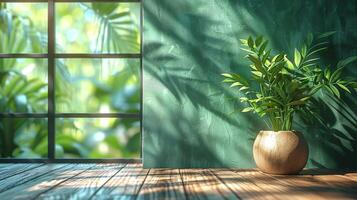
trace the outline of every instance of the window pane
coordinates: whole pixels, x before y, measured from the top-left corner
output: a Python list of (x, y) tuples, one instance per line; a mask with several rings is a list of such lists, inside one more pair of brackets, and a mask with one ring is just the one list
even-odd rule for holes
[(126, 119), (104, 118), (96, 119), (91, 118), (87, 119), (82, 118), (70, 119), (61, 119), (56, 119), (56, 146), (61, 149), (63, 149), (63, 152), (56, 151), (56, 158), (140, 158), (140, 123), (138, 120)]
[(0, 121), (0, 150), (1, 158), (47, 158), (47, 119), (20, 119), (6, 118), (2, 118)]
[(48, 94), (47, 87), (47, 63), (46, 59), (0, 59), (0, 112), (7, 112), (30, 113), (47, 112), (47, 98)]
[(62, 53), (139, 53), (140, 49), (140, 36), (139, 25), (140, 3), (110, 3), (56, 3), (56, 34), (57, 52)]
[(56, 62), (57, 69), (56, 86), (56, 111), (64, 113), (84, 113), (88, 112), (95, 113), (111, 113), (115, 112), (126, 113), (138, 113), (140, 109), (140, 63), (138, 59), (61, 59)]
[(0, 3), (0, 53), (47, 53), (47, 3)]

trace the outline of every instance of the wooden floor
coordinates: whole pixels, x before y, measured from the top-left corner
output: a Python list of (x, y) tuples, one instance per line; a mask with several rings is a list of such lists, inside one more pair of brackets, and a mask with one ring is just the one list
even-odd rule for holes
[(357, 199), (357, 173), (349, 172), (334, 172), (311, 170), (305, 170), (302, 175), (286, 176), (268, 175), (255, 170), (215, 169), (142, 169), (141, 164), (0, 164), (0, 200), (24, 199), (28, 200), (33, 199), (285, 199), (305, 199), (309, 200), (330, 199)]

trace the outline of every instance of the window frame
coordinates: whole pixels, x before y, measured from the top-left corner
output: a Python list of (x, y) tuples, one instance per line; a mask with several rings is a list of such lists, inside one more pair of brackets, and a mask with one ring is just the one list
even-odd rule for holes
[[(0, 59), (9, 58), (40, 58), (47, 59), (48, 63), (48, 109), (47, 113), (0, 113), (0, 119), (7, 118), (20, 118), (24, 119), (41, 118), (46, 118), (48, 121), (48, 153), (47, 158), (34, 159), (28, 158), (24, 159), (16, 158), (0, 158), (0, 163), (55, 163), (115, 163), (119, 162), (126, 163), (141, 163), (143, 153), (143, 139), (142, 135), (143, 129), (142, 117), (143, 109), (143, 0), (3, 0), (2, 3), (47, 3), (48, 7), (47, 9), (48, 15), (47, 23), (48, 31), (48, 48), (47, 53), (0, 53)], [(139, 113), (135, 114), (129, 113), (56, 113), (55, 106), (55, 60), (63, 58), (75, 58), (79, 59), (86, 58), (102, 58), (100, 59), (111, 58), (123, 59), (134, 58), (139, 59), (140, 65), (140, 108)], [(71, 3), (92, 2), (111, 3), (139, 3), (140, 9), (139, 23), (140, 33), (140, 49), (139, 53), (106, 53), (102, 54), (90, 53), (56, 53), (55, 46), (56, 37), (55, 10), (55, 4), (64, 2)], [(85, 158), (77, 158), (73, 159), (65, 158), (55, 158), (55, 120), (58, 118), (106, 118), (129, 119), (136, 119), (140, 121), (140, 138), (141, 142), (140, 147), (140, 158), (137, 159), (133, 158), (95, 159)]]

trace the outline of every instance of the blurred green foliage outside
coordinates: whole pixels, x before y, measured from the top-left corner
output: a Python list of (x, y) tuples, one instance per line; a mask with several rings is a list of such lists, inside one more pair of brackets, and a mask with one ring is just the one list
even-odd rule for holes
[[(55, 93), (56, 113), (139, 113), (140, 107), (140, 59), (56, 59)], [(139, 3), (56, 3), (56, 53), (140, 53), (140, 32), (139, 27), (140, 7)], [(140, 120), (128, 119), (104, 118), (56, 118), (56, 158), (138, 158), (140, 154)], [(9, 59), (0, 59), (0, 113), (47, 113), (48, 93), (48, 78), (47, 59), (13, 58)], [(47, 53), (47, 3), (0, 3), (0, 53)], [(47, 158), (47, 118), (0, 118), (0, 158)]]

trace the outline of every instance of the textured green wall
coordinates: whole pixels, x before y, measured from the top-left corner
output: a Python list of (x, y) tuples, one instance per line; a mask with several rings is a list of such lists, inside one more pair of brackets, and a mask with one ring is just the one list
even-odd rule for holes
[[(143, 158), (145, 167), (237, 167), (246, 168), (255, 166), (252, 157), (252, 145), (257, 132), (265, 128), (263, 122), (254, 115), (237, 112), (241, 109), (241, 105), (236, 99), (238, 92), (229, 90), (221, 81), (220, 73), (225, 72), (238, 72), (248, 75), (247, 64), (240, 49), (239, 39), (251, 35), (265, 35), (270, 41), (270, 46), (277, 50), (287, 50), (290, 54), (294, 47), (302, 41), (309, 31), (314, 33), (334, 30), (338, 31), (331, 39), (330, 50), (323, 54), (325, 63), (335, 63), (339, 59), (357, 54), (357, 2), (353, 0), (312, 0), (308, 1), (264, 0), (144, 0), (144, 108), (143, 133), (144, 137)], [(357, 168), (357, 96), (355, 92), (353, 95), (344, 97), (342, 103), (338, 103), (333, 99), (323, 95), (317, 102), (326, 122), (309, 121), (309, 123), (297, 122), (294, 129), (303, 131), (310, 145), (309, 167), (350, 168)], [(356, 77), (357, 65), (349, 67), (348, 75)]]

